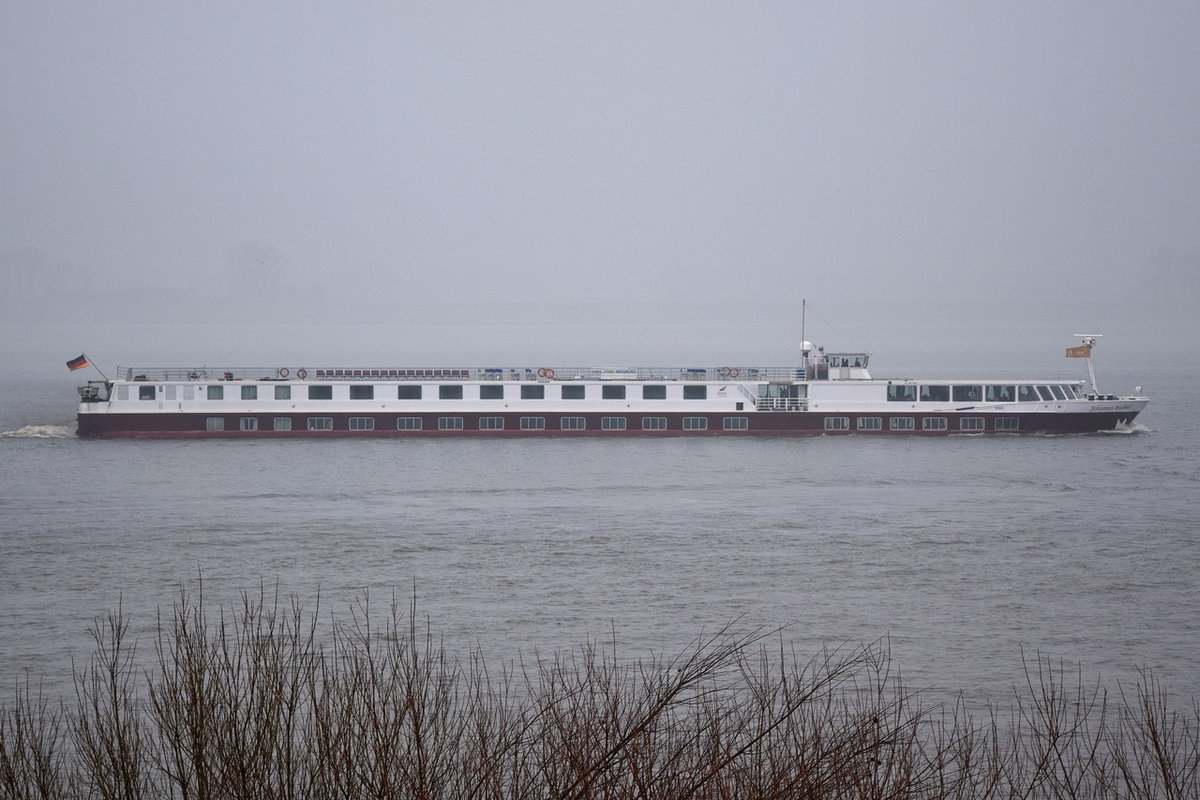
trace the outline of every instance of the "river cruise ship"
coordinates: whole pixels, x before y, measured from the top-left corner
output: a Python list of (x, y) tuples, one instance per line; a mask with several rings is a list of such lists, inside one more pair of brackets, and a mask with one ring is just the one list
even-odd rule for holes
[[(119, 367), (117, 379), (92, 381), (79, 388), (78, 436), (106, 438), (373, 437), (449, 437), (837, 435), (1070, 434), (1117, 430), (1130, 425), (1148, 402), (1139, 389), (1127, 397), (1099, 393), (1090, 359), (1096, 336), (1085, 336), (1081, 345), (1067, 349), (1068, 356), (1087, 358), (1090, 380), (874, 379), (868, 369), (868, 352), (827, 352), (804, 341), (798, 367), (729, 366), (684, 368), (472, 367), (390, 368), (303, 367), (241, 368)], [(83, 356), (67, 365), (88, 364)]]

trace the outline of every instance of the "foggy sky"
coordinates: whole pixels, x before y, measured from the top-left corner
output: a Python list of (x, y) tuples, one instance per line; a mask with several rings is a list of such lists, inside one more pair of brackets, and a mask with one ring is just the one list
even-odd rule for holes
[(1193, 313), (1200, 288), (1200, 3), (771, 2), (335, 3), (13, 2), (0, 4), (0, 311), (45, 317), (94, 302), (136, 319), (140, 309), (169, 306), (182, 315), (253, 309), (339, 319), (398, 304), (524, 303), (790, 303), (802, 297), (901, 304), (918, 298), (1036, 300), (1100, 315), (1124, 303), (1143, 315)]

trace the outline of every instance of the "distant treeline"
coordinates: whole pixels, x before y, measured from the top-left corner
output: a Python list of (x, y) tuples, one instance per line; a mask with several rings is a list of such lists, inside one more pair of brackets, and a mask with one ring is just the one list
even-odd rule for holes
[(75, 699), (51, 702), (23, 685), (0, 708), (0, 798), (472, 798), (1200, 798), (1200, 709), (1174, 710), (1152, 674), (1114, 694), (1044, 657), (1026, 661), (1026, 682), (1007, 706), (970, 716), (960, 704), (926, 705), (893, 674), (886, 643), (827, 651), (812, 659), (797, 657), (778, 632), (738, 633), (732, 626), (695, 641), (679, 655), (630, 664), (594, 642), (548, 658), (490, 666), (479, 652), (453, 659), (411, 606), (392, 606), (378, 619), (365, 600), (331, 627), (297, 602), (264, 593), (213, 613), (184, 594), (160, 625), (148, 666), (139, 663), (126, 618), (118, 611), (95, 623), (93, 657), (74, 671)]

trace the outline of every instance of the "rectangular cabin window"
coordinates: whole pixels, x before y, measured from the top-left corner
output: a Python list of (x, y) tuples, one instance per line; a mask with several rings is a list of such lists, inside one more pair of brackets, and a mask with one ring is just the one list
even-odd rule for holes
[(544, 430), (546, 426), (544, 417), (536, 416), (526, 416), (520, 418), (520, 430)]
[(463, 399), (463, 386), (457, 385), (439, 385), (439, 400), (459, 400)]
[(207, 387), (207, 400), (222, 400), (224, 395), (223, 391), (224, 387), (219, 385), (211, 385)]
[(627, 421), (625, 417), (614, 417), (610, 416), (601, 418), (601, 430), (626, 430), (627, 425)]
[(481, 400), (502, 400), (504, 396), (504, 385), (481, 385), (479, 388)]
[(422, 385), (400, 385), (397, 389), (397, 397), (401, 400), (418, 400), (422, 399)]
[(955, 385), (952, 389), (952, 394), (954, 402), (964, 403), (969, 402), (982, 402), (982, 387), (978, 385)]
[(240, 430), (245, 431), (254, 431), (258, 430), (258, 419), (255, 417), (241, 417), (239, 423)]
[(950, 399), (950, 387), (946, 385), (920, 385), (920, 389), (919, 394), (921, 402), (948, 402)]
[(1016, 396), (1015, 387), (1011, 385), (987, 385), (985, 388), (985, 401), (996, 403), (1012, 402)]
[(374, 399), (374, 385), (351, 385), (349, 388), (349, 398), (352, 400), (370, 400)]
[(324, 385), (309, 385), (307, 388), (308, 400), (332, 400), (332, 386)]
[(463, 430), (463, 417), (438, 417), (438, 430)]
[(223, 417), (208, 417), (206, 420), (205, 429), (208, 431), (223, 431), (225, 427)]
[(275, 417), (273, 420), (273, 429), (277, 431), (288, 431), (292, 430), (292, 419), (289, 417)]
[(257, 385), (242, 385), (240, 388), (241, 400), (258, 400), (258, 389)]
[(521, 387), (521, 399), (529, 399), (540, 400), (545, 398), (545, 385), (527, 385), (523, 384)]
[(748, 417), (725, 417), (723, 421), (724, 430), (748, 430)]
[(485, 416), (479, 418), (479, 430), (504, 430), (504, 418), (500, 416)]
[[(560, 418), (560, 430), (582, 430), (586, 429), (586, 417), (568, 416)], [(566, 388), (575, 388), (573, 387), (563, 387)]]
[(909, 430), (913, 430), (915, 426), (914, 418), (910, 417), (891, 417), (889, 423), (890, 430), (896, 431)]
[(1030, 385), (1022, 385), (1017, 387), (1017, 399), (1021, 402), (1037, 402), (1039, 398), (1034, 387)]
[(867, 431), (877, 431), (882, 429), (882, 419), (879, 417), (859, 417), (857, 420), (857, 429)]
[(561, 387), (561, 396), (563, 400), (581, 400), (585, 399), (585, 386), (581, 385), (565, 385)]
[(1019, 429), (1019, 417), (997, 417), (995, 420), (995, 429), (999, 432), (1013, 432)]
[(625, 399), (626, 395), (626, 387), (623, 385), (604, 385), (602, 388), (602, 399), (609, 400), (618, 400)]
[(667, 417), (643, 417), (641, 420), (641, 428), (644, 430), (667, 430)]
[(349, 430), (356, 431), (367, 431), (375, 429), (375, 419), (372, 417), (349, 417)]
[(307, 420), (307, 429), (311, 431), (328, 431), (333, 430), (333, 419), (330, 417), (309, 417)]
[(847, 431), (850, 427), (848, 417), (826, 417), (824, 420), (824, 428), (828, 431)]
[(274, 388), (274, 400), (291, 400), (291, 386), (285, 385), (276, 385)]
[(145, 400), (152, 401), (156, 399), (156, 386), (138, 386), (139, 394), (139, 400)]
[(683, 386), (683, 399), (688, 400), (703, 400), (707, 399), (707, 385), (700, 385), (698, 386)]
[(964, 417), (960, 419), (960, 431), (981, 432), (985, 430), (985, 421), (983, 417)]
[(897, 402), (915, 402), (917, 398), (917, 386), (910, 384), (889, 384), (887, 388), (887, 400)]
[(1057, 400), (1066, 400), (1067, 397), (1061, 386), (1057, 385), (1051, 385), (1050, 388), (1054, 395)]
[(418, 417), (402, 417), (397, 417), (396, 424), (396, 430), (422, 430), (422, 418)]
[(946, 430), (948, 426), (947, 418), (943, 417), (924, 417), (922, 421), (923, 430), (929, 431), (938, 430)]
[(682, 422), (682, 428), (685, 430), (707, 430), (708, 422), (706, 417), (683, 417)]
[(666, 399), (666, 385), (642, 385), (642, 399), (647, 400), (662, 400)]

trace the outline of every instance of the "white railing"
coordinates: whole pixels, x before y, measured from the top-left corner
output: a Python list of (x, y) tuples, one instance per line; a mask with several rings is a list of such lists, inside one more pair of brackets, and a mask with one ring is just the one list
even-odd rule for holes
[(509, 367), (463, 368), (440, 367), (414, 368), (277, 367), (218, 367), (204, 365), (195, 367), (117, 367), (117, 379), (132, 381), (269, 381), (292, 380), (321, 381), (414, 381), (418, 380), (521, 381), (563, 381), (586, 380), (613, 381), (728, 381), (732, 382), (789, 381), (804, 379), (804, 369), (796, 367), (718, 367), (696, 368), (661, 367), (600, 368), (592, 367)]

